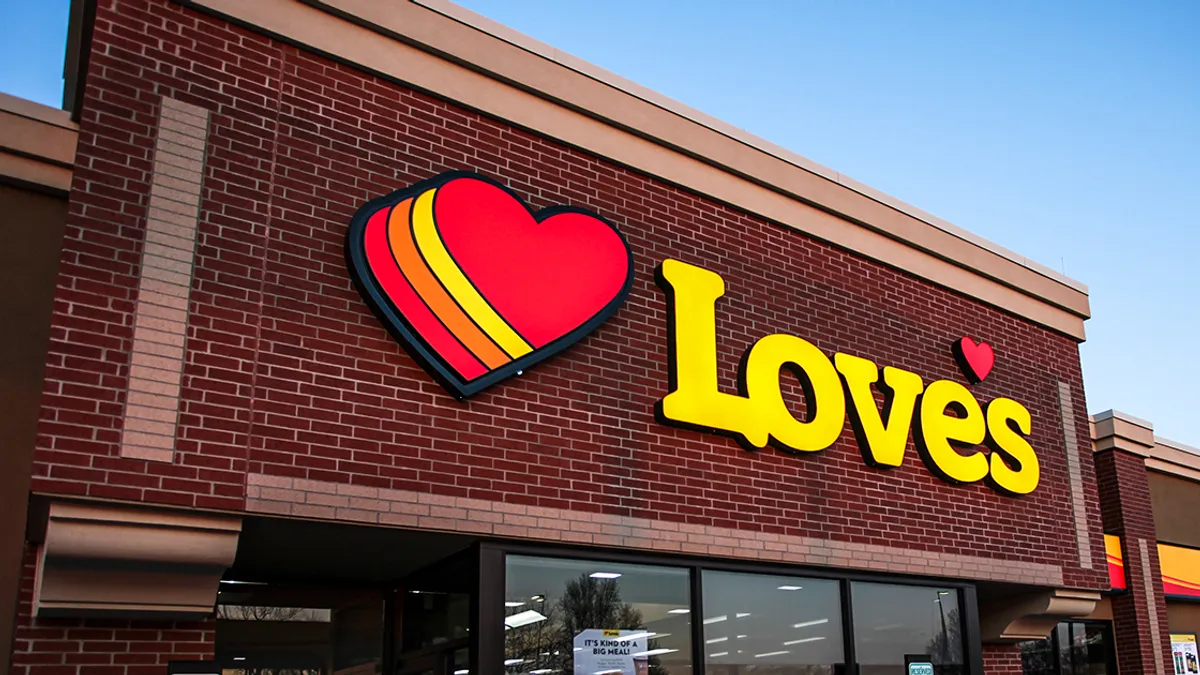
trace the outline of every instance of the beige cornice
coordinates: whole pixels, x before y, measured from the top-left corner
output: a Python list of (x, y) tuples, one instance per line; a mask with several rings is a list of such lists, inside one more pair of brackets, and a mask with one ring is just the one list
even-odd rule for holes
[(46, 513), (43, 533), (36, 533), (34, 539), (40, 541), (34, 600), (36, 617), (85, 617), (191, 619), (210, 615), (215, 604), (220, 577), (234, 561), (242, 520), (236, 517), (101, 504), (51, 503)]
[(1119, 450), (1143, 457), (1149, 457), (1155, 442), (1152, 423), (1112, 409), (1090, 417), (1090, 425), (1094, 451)]
[(448, 4), (351, 0), (255, 0), (177, 0), (434, 94), (775, 221), (973, 297), (1081, 340), (1089, 310), (1086, 289), (1080, 284), (802, 158), (651, 93)]
[(1156, 436), (1154, 445), (1151, 449), (1146, 461), (1147, 468), (1153, 470), (1200, 482), (1200, 449)]
[(988, 603), (982, 603), (979, 610), (981, 635), (984, 642), (995, 643), (1009, 643), (1045, 638), (1055, 626), (1063, 620), (1088, 616), (1094, 611), (1102, 596), (1098, 592), (1063, 589), (1050, 589), (1023, 597), (998, 599)]
[(69, 192), (75, 156), (78, 128), (71, 120), (67, 112), (5, 94), (0, 94), (0, 179), (62, 193)]

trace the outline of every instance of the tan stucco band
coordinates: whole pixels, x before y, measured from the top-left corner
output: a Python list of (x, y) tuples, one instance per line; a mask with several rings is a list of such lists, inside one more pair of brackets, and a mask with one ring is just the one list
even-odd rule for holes
[(78, 127), (71, 120), (68, 112), (0, 93), (0, 177), (65, 193), (70, 189), (78, 131)]
[(510, 538), (739, 559), (748, 559), (899, 574), (998, 581), (1037, 586), (1060, 587), (1063, 582), (1062, 566), (939, 552), (921, 549), (861, 544), (814, 537), (792, 536), (722, 527), (529, 506), (502, 502), (260, 474), (248, 475), (246, 512)]
[(261, 0), (249, 4), (236, 0), (179, 0), (424, 90), (794, 228), (976, 298), (1081, 340), (1084, 336), (1083, 320), (1090, 314), (1085, 287), (953, 227), (921, 219), (918, 213), (821, 167), (744, 134), (714, 128), (705, 117), (675, 104), (669, 107), (617, 86), (615, 75), (604, 80), (562, 63), (564, 55), (553, 59), (463, 21), (463, 15), (448, 16), (450, 5), (438, 5), (439, 12), (411, 2)]

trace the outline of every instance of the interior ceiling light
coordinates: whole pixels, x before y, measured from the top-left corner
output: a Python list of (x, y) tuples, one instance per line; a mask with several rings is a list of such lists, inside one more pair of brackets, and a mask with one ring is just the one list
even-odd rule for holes
[(690, 609), (686, 608), (675, 608), (677, 609), (672, 609), (667, 612), (669, 614), (686, 614), (690, 613)]
[(793, 625), (793, 628), (803, 628), (828, 623), (829, 619), (824, 617), (823, 619), (809, 621), (798, 623)]
[(708, 625), (720, 622), (726, 621), (729, 617), (726, 615), (719, 615), (702, 620), (704, 625)]
[(710, 658), (715, 658), (719, 657), (726, 656), (730, 653), (728, 652), (718, 652), (720, 653), (716, 653), (710, 654)]
[(621, 573), (609, 572), (595, 572), (590, 575), (591, 578), (602, 579), (615, 579), (620, 577), (623, 575)]
[(766, 657), (782, 655), (790, 653), (790, 650), (786, 650), (782, 651), (777, 651), (764, 653), (755, 655), (755, 658), (762, 658)]
[(711, 644), (723, 642), (727, 641), (729, 639), (726, 635), (725, 637), (714, 638), (706, 640), (706, 644)]
[(824, 636), (816, 636), (818, 637), (813, 637), (789, 641), (786, 641), (782, 643), (785, 646), (789, 646), (804, 643), (818, 641), (826, 639)]
[(504, 606), (509, 608), (516, 607), (520, 607), (526, 603), (519, 601), (506, 601)]
[(795, 591), (800, 590), (804, 587), (795, 585), (782, 585), (777, 587), (778, 590), (789, 591)]
[(751, 616), (751, 613), (747, 612), (743, 613), (737, 613), (735, 614), (735, 618), (739, 619)]
[(656, 649), (632, 654), (633, 657), (646, 657), (670, 653), (678, 651), (677, 649), (659, 648), (661, 649)]
[(514, 628), (535, 623), (546, 620), (546, 616), (534, 610), (528, 610), (505, 617), (504, 623), (507, 628)]

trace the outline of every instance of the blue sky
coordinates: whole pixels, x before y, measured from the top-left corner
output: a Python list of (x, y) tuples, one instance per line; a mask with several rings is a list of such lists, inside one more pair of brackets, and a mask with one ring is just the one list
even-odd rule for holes
[[(1093, 313), (1082, 350), (1088, 405), (1092, 412), (1113, 408), (1151, 420), (1160, 435), (1200, 446), (1200, 362), (1200, 272), (1200, 203), (1200, 26), (1200, 2), (966, 2), (816, 1), (615, 0), (570, 3), (557, 0), (462, 0), (468, 8), (806, 156), (1088, 284)], [(67, 0), (0, 0), (0, 90), (55, 105), (61, 103), (61, 71)]]

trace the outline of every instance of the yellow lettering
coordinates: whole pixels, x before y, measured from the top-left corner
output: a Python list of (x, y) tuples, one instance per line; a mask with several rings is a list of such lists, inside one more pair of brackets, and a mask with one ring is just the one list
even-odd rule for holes
[[(928, 386), (921, 398), (917, 446), (928, 468), (934, 473), (945, 480), (958, 483), (969, 483), (979, 481), (988, 475), (988, 459), (979, 449), (965, 455), (960, 453), (954, 445), (973, 447), (983, 442), (986, 435), (985, 419), (978, 402), (962, 384), (948, 380), (938, 380)], [(953, 408), (961, 417), (946, 414), (948, 408)]]
[[(845, 400), (837, 373), (829, 359), (815, 346), (806, 340), (791, 335), (775, 334), (760, 339), (752, 348), (742, 373), (744, 390), (765, 422), (771, 436), (778, 445), (791, 450), (810, 452), (822, 450), (833, 444), (841, 433), (845, 418)], [(779, 379), (781, 370), (786, 368), (797, 376), (805, 392), (806, 421), (799, 421), (791, 414), (783, 398)]]
[(874, 363), (866, 359), (841, 353), (835, 353), (834, 363), (843, 380), (846, 392), (850, 399), (849, 416), (865, 461), (873, 467), (900, 467), (903, 461), (917, 399), (924, 387), (921, 377), (915, 373), (888, 366), (883, 369), (883, 382), (877, 386), (885, 396), (882, 414), (877, 406), (871, 388), (880, 380), (880, 372)]
[(752, 447), (763, 448), (768, 442), (768, 430), (765, 418), (749, 398), (718, 391), (715, 303), (725, 292), (725, 283), (717, 273), (668, 258), (658, 268), (658, 282), (668, 297), (670, 322), (669, 365), (670, 392), (658, 404), (657, 413), (663, 420), (684, 426), (733, 434)]
[(1016, 495), (1028, 494), (1036, 488), (1040, 479), (1040, 466), (1036, 453), (1025, 438), (1031, 431), (1031, 416), (1028, 410), (1018, 402), (1005, 398), (995, 398), (986, 406), (987, 442), (992, 451), (990, 458), (990, 482), (997, 490)]

